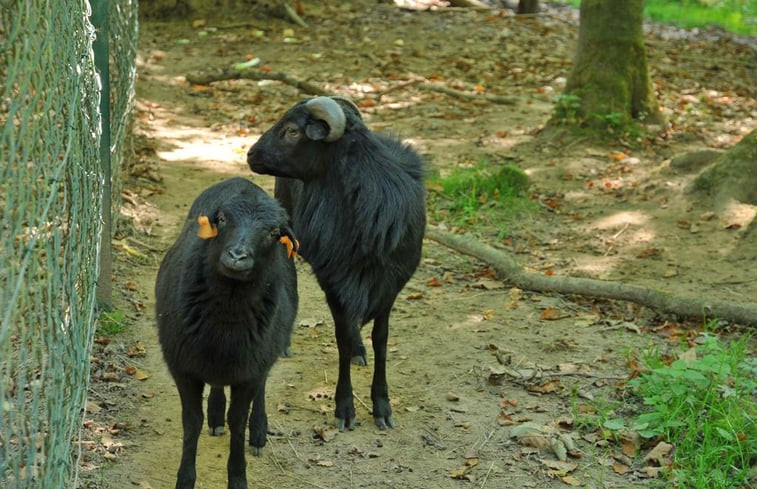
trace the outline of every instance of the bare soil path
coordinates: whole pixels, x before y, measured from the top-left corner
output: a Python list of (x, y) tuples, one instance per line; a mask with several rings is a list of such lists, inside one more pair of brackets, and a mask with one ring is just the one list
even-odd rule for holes
[[(710, 294), (728, 300), (752, 301), (757, 295), (757, 251), (739, 248), (740, 235), (756, 209), (737, 205), (717, 210), (684, 197), (682, 190), (695, 172), (670, 169), (670, 157), (695, 150), (729, 147), (756, 124), (756, 90), (745, 83), (748, 49), (738, 43), (649, 34), (651, 67), (673, 128), (667, 136), (640, 147), (535, 144), (534, 135), (546, 120), (568, 70), (576, 33), (575, 16), (562, 12), (521, 19), (478, 11), (408, 13), (368, 1), (312, 7), (309, 30), (294, 29), (283, 21), (238, 18), (224, 21), (142, 23), (137, 105), (138, 155), (127, 190), (125, 237), (117, 241), (116, 281), (127, 332), (97, 342), (87, 436), (92, 440), (84, 467), (82, 487), (172, 488), (181, 450), (180, 410), (177, 393), (162, 361), (155, 333), (153, 285), (160, 258), (177, 233), (190, 203), (202, 189), (222, 179), (241, 174), (272, 191), (272, 179), (249, 173), (244, 153), (260, 134), (303, 94), (287, 84), (243, 80), (191, 87), (184, 78), (189, 71), (261, 58), (261, 65), (365, 102), (360, 105), (370, 127), (398, 132), (426, 155), (433, 172), (482, 162), (518, 164), (532, 177), (532, 193), (544, 210), (503, 227), (494, 222), (475, 230), (483, 240), (514, 255), (528, 270), (616, 280), (690, 294)], [(579, 427), (578, 418), (603, 404), (620, 416), (634, 408), (618, 384), (631, 373), (627, 361), (651, 343), (665, 350), (696, 336), (698, 327), (629, 304), (545, 295), (516, 290), (496, 280), (482, 264), (426, 240), (421, 267), (398, 299), (391, 323), (388, 374), (397, 428), (381, 432), (372, 423), (369, 388), (371, 368), (353, 367), (358, 428), (340, 434), (331, 427), (337, 354), (331, 319), (321, 293), (306, 264), (298, 264), (301, 302), (290, 358), (279, 360), (268, 383), (269, 441), (261, 458), (248, 457), (248, 479), (252, 488), (382, 488), (626, 487), (650, 485), (643, 462), (625, 458), (619, 446)], [(229, 438), (201, 436), (197, 488), (224, 488)], [(578, 449), (561, 464), (552, 448), (524, 445), (510, 437), (510, 428), (531, 421), (573, 438)], [(517, 97), (515, 106), (459, 99), (403, 82), (419, 76), (455, 89)]]

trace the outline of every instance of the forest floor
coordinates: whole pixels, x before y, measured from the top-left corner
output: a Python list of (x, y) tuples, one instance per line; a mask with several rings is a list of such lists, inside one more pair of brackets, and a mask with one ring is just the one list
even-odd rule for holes
[[(125, 315), (121, 334), (99, 333), (95, 346), (80, 487), (92, 488), (173, 488), (182, 446), (179, 397), (161, 357), (154, 321), (154, 280), (162, 255), (175, 238), (192, 201), (203, 188), (231, 176), (246, 176), (270, 191), (273, 179), (250, 173), (245, 161), (246, 150), (287, 108), (308, 95), (285, 83), (232, 80), (199, 87), (187, 83), (185, 75), (203, 68), (224, 68), (257, 56), (263, 71), (280, 72), (359, 101), (368, 127), (395, 132), (415, 146), (439, 175), (484, 161), (491, 165), (516, 164), (527, 172), (538, 209), (507, 223), (485, 222), (466, 230), (506, 253), (532, 272), (595, 278), (651, 287), (675, 294), (750, 302), (757, 296), (757, 250), (741, 245), (742, 232), (755, 214), (755, 207), (734, 204), (718, 208), (683, 191), (704, 164), (670, 165), (672, 158), (695, 151), (728, 149), (757, 124), (756, 53), (753, 46), (714, 29), (696, 33), (648, 25), (646, 40), (649, 65), (670, 128), (646, 142), (616, 140), (605, 145), (582, 141), (566, 144), (537, 137), (564, 86), (577, 36), (577, 12), (566, 9), (518, 18), (507, 11), (451, 10), (413, 13), (370, 1), (308, 3), (306, 30), (282, 20), (240, 17), (224, 20), (143, 21), (141, 25), (136, 102), (137, 153), (125, 185), (122, 224), (115, 243), (117, 306)], [(397, 427), (381, 432), (370, 416), (370, 367), (353, 367), (358, 428), (339, 433), (331, 427), (337, 358), (332, 322), (322, 294), (305, 263), (298, 263), (301, 302), (292, 344), (293, 356), (278, 361), (268, 382), (269, 439), (261, 458), (248, 457), (248, 479), (252, 488), (475, 488), (626, 487), (654, 485), (654, 471), (642, 457), (652, 446), (637, 447), (639, 457), (580, 421), (592, 413), (612, 417), (633, 414), (637, 402), (624, 387), (642, 350), (651, 346), (667, 353), (695, 340), (703, 323), (658, 314), (636, 304), (522, 291), (495, 279), (487, 265), (426, 240), (422, 264), (397, 301), (391, 323), (388, 378)], [(228, 438), (202, 434), (198, 459), (198, 488), (225, 488)], [(529, 421), (571, 437), (578, 447), (562, 462), (549, 447), (524, 445), (511, 437), (511, 429)], [(478, 96), (465, 99), (425, 89), (417, 78)], [(429, 208), (429, 222), (455, 231), (466, 226), (438, 221), (440, 214)], [(506, 105), (485, 100), (487, 94), (515, 99)]]

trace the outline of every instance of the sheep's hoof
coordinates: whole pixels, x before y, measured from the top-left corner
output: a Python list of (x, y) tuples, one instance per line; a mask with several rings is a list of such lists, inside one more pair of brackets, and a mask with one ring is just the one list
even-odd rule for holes
[(258, 446), (250, 445), (250, 453), (254, 456), (258, 457), (262, 456), (263, 452), (263, 448), (262, 446)]
[(367, 366), (368, 362), (366, 354), (361, 354), (363, 355), (357, 355), (352, 357), (351, 359), (351, 363), (358, 366)]
[(286, 358), (290, 358), (292, 355), (291, 349), (290, 347), (286, 347), (284, 351), (282, 352), (281, 357)]
[(347, 420), (343, 418), (335, 417), (335, 426), (340, 432), (344, 432), (346, 427), (350, 430), (354, 430), (355, 426), (355, 417), (352, 417)]
[(220, 436), (224, 434), (225, 430), (224, 426), (222, 425), (223, 426), (209, 427), (209, 432), (210, 436)]
[(376, 424), (379, 429), (384, 430), (388, 428), (395, 428), (395, 422), (392, 416), (390, 415), (385, 417), (375, 417), (374, 419)]

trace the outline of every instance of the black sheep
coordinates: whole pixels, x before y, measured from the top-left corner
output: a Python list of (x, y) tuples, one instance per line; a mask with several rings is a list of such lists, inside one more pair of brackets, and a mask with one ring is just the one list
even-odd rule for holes
[(425, 226), (425, 195), (423, 162), (418, 154), (396, 138), (370, 131), (363, 123), (359, 110), (351, 101), (342, 98), (318, 97), (302, 101), (293, 107), (249, 149), (247, 160), (252, 171), (277, 176), (275, 193), (291, 216), (294, 230), (302, 242), (300, 253), (310, 264), (325, 295), (333, 317), (339, 354), (339, 371), (335, 398), (336, 404), (335, 415), (338, 429), (354, 428), (355, 411), (350, 376), (350, 363), (367, 364), (365, 349), (360, 336), (360, 328), (370, 320), (374, 321), (372, 335), (375, 363), (371, 392), (374, 419), (379, 428), (394, 427), (386, 377), (386, 360), (390, 313), (396, 297), (419, 265)]
[(244, 178), (234, 178), (212, 186), (201, 193), (192, 206), (180, 235), (164, 257), (156, 280), (156, 308), (160, 342), (165, 360), (179, 392), (182, 406), (183, 447), (176, 488), (194, 488), (196, 476), (195, 463), (198, 437), (203, 423), (202, 394), (205, 383), (212, 386), (207, 409), (211, 435), (223, 433), (225, 404), (224, 386), (231, 386), (231, 399), (228, 414), (230, 437), (230, 453), (228, 461), (228, 488), (246, 489), (246, 465), (244, 453), (244, 430), (252, 402), (252, 411), (249, 419), (250, 445), (253, 453), (259, 456), (266, 440), (265, 384), (270, 368), (288, 345), (298, 305), (297, 282), (290, 246), (296, 242), (288, 223), (288, 216), (279, 203), (254, 184)]

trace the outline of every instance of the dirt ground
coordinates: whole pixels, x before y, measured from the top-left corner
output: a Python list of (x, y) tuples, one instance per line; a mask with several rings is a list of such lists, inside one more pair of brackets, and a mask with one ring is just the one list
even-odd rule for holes
[[(138, 70), (136, 157), (125, 190), (122, 227), (115, 245), (117, 305), (126, 315), (123, 333), (97, 337), (81, 476), (83, 488), (172, 488), (182, 448), (178, 394), (163, 363), (155, 332), (153, 287), (158, 265), (197, 193), (212, 183), (240, 174), (272, 191), (272, 178), (251, 173), (244, 162), (247, 149), (287, 108), (306, 95), (285, 83), (239, 80), (192, 87), (184, 77), (197, 69), (227, 66), (258, 57), (263, 71), (279, 72), (358, 100), (369, 127), (399, 133), (425, 155), (431, 169), (442, 173), (482, 161), (518, 164), (532, 179), (531, 194), (541, 209), (503, 227), (494, 223), (473, 230), (481, 240), (512, 255), (530, 271), (596, 278), (658, 288), (672, 293), (748, 302), (757, 297), (757, 251), (739, 244), (756, 208), (733, 203), (720, 208), (683, 192), (701, 165), (671, 167), (672, 157), (700, 150), (729, 148), (757, 124), (754, 48), (715, 29), (695, 34), (651, 25), (646, 36), (650, 66), (670, 128), (647, 144), (616, 142), (607, 146), (536, 139), (567, 77), (577, 32), (577, 13), (551, 9), (544, 15), (516, 18), (510, 13), (461, 10), (410, 13), (370, 1), (307, 3), (308, 30), (279, 19), (245, 18), (142, 22)], [(426, 240), (422, 264), (397, 301), (391, 322), (388, 378), (397, 427), (381, 432), (372, 423), (369, 392), (372, 367), (353, 367), (358, 427), (342, 434), (331, 428), (337, 357), (332, 321), (322, 295), (306, 263), (298, 263), (301, 304), (292, 343), (293, 357), (279, 360), (268, 382), (269, 439), (262, 458), (247, 457), (249, 487), (290, 488), (543, 488), (570, 485), (593, 488), (647, 486), (655, 483), (642, 456), (630, 459), (618, 443), (580, 425), (581, 418), (605, 406), (609, 417), (632, 415), (635, 404), (622, 387), (640, 350), (653, 344), (665, 351), (694, 340), (702, 324), (655, 313), (634, 304), (520, 291), (494, 279), (487, 265)], [(198, 488), (225, 488), (229, 436), (202, 435), (198, 460)], [(561, 463), (552, 448), (528, 446), (511, 437), (511, 429), (526, 422), (547, 426), (548, 439), (566, 433), (577, 445)], [(407, 82), (418, 77), (473, 94), (514, 97), (514, 105), (459, 98)], [(430, 214), (429, 224), (453, 227)]]

